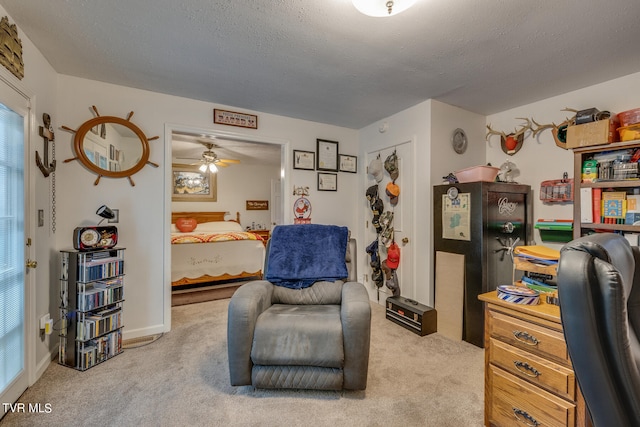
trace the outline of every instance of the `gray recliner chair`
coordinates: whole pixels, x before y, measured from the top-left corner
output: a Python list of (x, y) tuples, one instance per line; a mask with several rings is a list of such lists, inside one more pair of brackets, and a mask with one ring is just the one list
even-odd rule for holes
[(607, 426), (628, 427), (640, 425), (640, 310), (640, 248), (630, 246), (624, 237), (614, 233), (600, 233), (576, 239), (562, 247), (557, 276), (561, 315), (566, 342), (576, 376), (595, 427)]
[[(371, 310), (368, 294), (363, 284), (357, 282), (355, 261), (356, 247), (355, 240), (350, 239), (347, 246), (346, 261), (348, 276), (343, 280), (315, 282), (312, 286), (302, 289), (291, 289), (273, 284), (266, 280), (253, 281), (241, 286), (231, 298), (228, 310), (228, 353), (231, 384), (235, 386), (252, 385), (258, 388), (283, 388), (337, 390), (345, 389), (360, 390), (366, 389), (369, 357)], [(264, 264), (267, 271), (268, 258)]]

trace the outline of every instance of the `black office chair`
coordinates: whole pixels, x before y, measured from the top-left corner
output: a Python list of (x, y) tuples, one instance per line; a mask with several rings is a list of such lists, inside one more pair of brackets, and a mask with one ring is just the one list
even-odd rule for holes
[(599, 233), (574, 240), (562, 247), (557, 276), (561, 315), (565, 337), (577, 380), (596, 427), (618, 426), (640, 426), (640, 306), (640, 248), (631, 246), (623, 236), (611, 233)]

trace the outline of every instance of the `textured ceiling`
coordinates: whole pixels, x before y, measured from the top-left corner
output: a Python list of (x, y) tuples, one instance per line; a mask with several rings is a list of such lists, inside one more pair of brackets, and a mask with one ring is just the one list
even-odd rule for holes
[(1, 5), (59, 73), (253, 110), (358, 129), (430, 98), (486, 115), (639, 71), (640, 67), (640, 0), (508, 0), (421, 0), (410, 10), (389, 18), (369, 18), (357, 12), (349, 0), (29, 0), (0, 0)]

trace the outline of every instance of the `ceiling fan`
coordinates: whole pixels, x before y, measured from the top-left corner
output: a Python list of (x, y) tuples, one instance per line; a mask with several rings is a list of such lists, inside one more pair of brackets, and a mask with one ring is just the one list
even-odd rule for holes
[[(207, 148), (202, 154), (200, 159), (196, 162), (189, 164), (192, 165), (196, 165), (200, 164), (199, 170), (202, 172), (206, 172), (208, 171), (214, 173), (218, 171), (218, 167), (226, 167), (230, 164), (239, 164), (241, 161), (234, 159), (227, 159), (219, 158), (217, 154), (213, 150), (213, 148), (220, 148), (216, 144), (207, 142), (197, 141), (201, 144)], [(195, 159), (187, 159), (190, 160), (197, 160)]]

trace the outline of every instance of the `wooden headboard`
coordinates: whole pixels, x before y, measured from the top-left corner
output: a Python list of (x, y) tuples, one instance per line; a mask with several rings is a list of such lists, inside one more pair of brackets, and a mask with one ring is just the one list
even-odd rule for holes
[[(171, 224), (174, 224), (177, 218), (195, 218), (198, 224), (206, 222), (225, 221), (225, 215), (229, 215), (229, 212), (172, 212)], [(235, 220), (229, 220), (235, 222), (240, 223), (240, 215), (237, 211)]]

